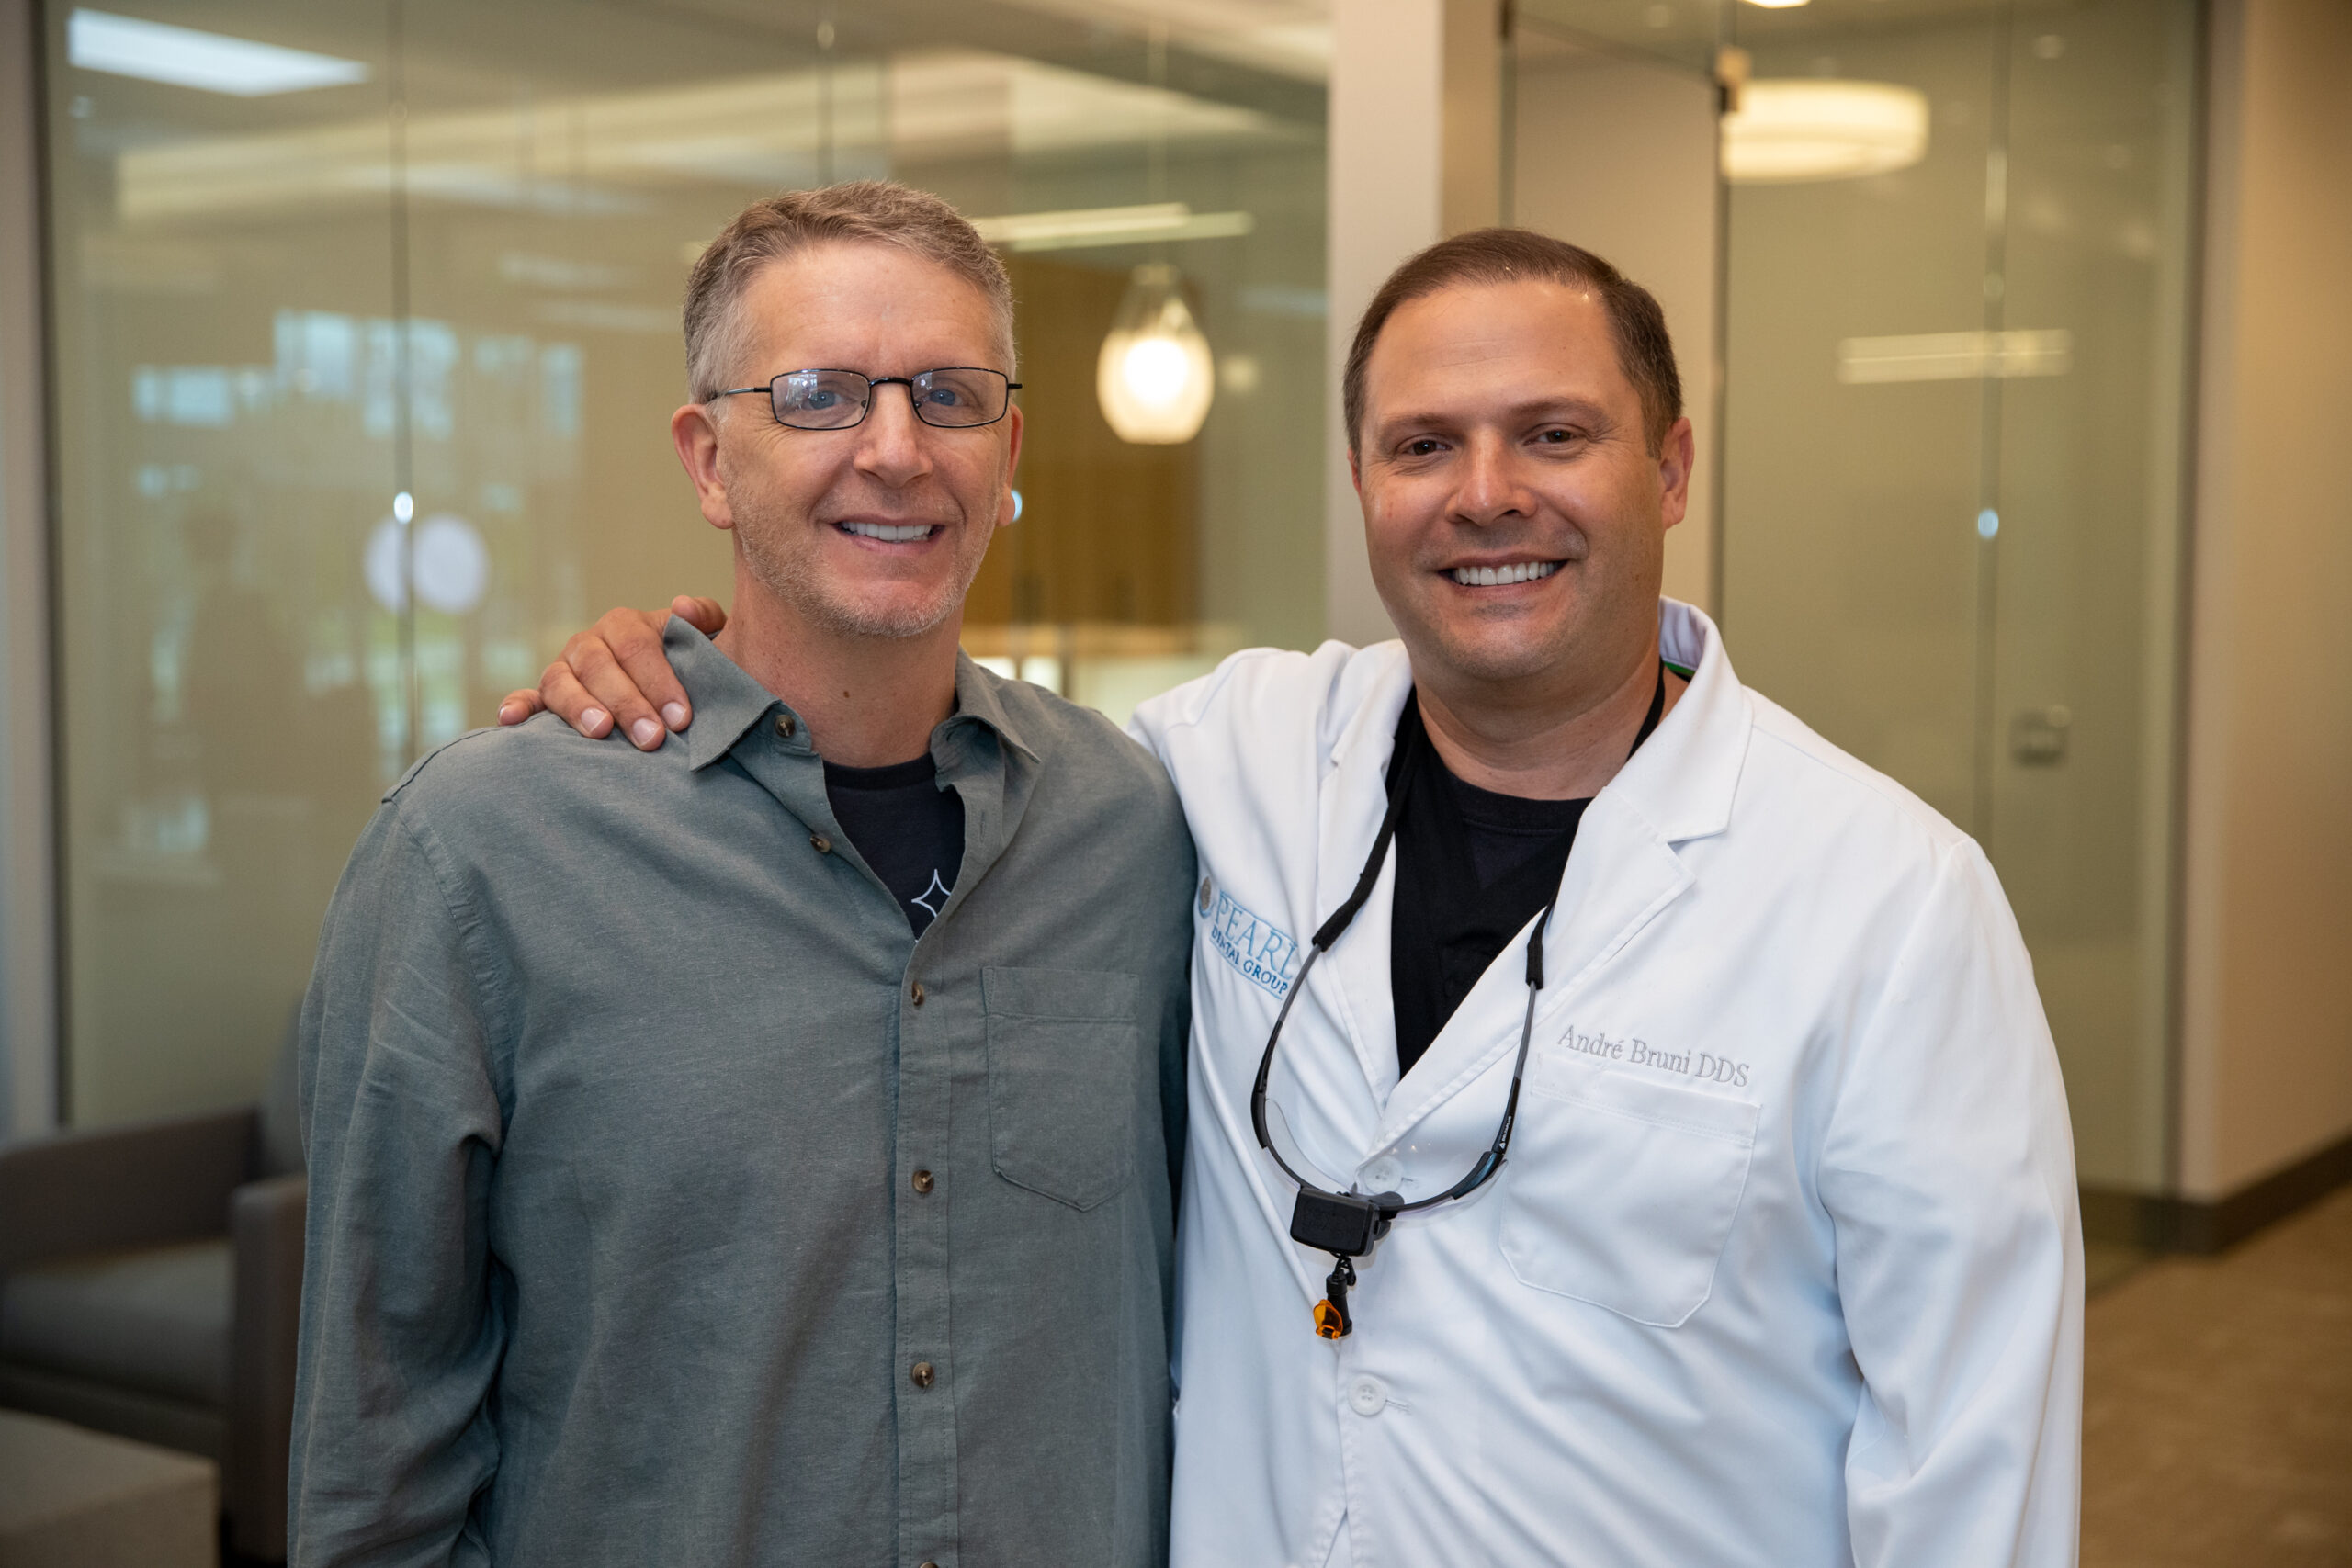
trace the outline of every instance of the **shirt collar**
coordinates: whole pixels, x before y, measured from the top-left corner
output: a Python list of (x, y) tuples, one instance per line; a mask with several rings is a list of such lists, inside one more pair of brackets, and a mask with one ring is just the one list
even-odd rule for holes
[(990, 729), (1004, 745), (1023, 754), (1033, 761), (1040, 760), (1040, 752), (1024, 737), (1023, 726), (1009, 713), (1002, 698), (1004, 689), (1012, 682), (982, 668), (959, 649), (956, 674), (956, 711), (947, 722), (952, 726), (963, 720)]
[[(695, 718), (683, 738), (690, 765), (697, 771), (727, 755), (753, 728), (775, 714), (792, 717), (797, 732), (791, 739), (797, 748), (814, 750), (797, 714), (714, 646), (706, 636), (674, 615), (665, 628), (663, 641), (667, 656), (692, 705)], [(1002, 701), (1003, 679), (983, 670), (959, 650), (956, 676), (956, 710), (941, 728), (953, 735), (975, 725), (991, 731), (1006, 746), (1035, 761), (1040, 756)]]
[(717, 649), (707, 637), (674, 615), (666, 625), (663, 638), (665, 652), (692, 705), (693, 722), (682, 738), (691, 767), (698, 771), (728, 754), (752, 728), (777, 710), (790, 712), (769, 691)]

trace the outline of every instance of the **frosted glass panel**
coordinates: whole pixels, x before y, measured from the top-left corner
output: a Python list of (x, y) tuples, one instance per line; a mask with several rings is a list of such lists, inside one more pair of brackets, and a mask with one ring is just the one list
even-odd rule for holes
[[(424, 751), (491, 719), (496, 695), (532, 680), (566, 634), (605, 605), (729, 592), (728, 540), (701, 520), (668, 442), (667, 418), (684, 390), (677, 307), (692, 258), (733, 212), (770, 191), (875, 175), (943, 193), (1003, 246), (1019, 295), (1027, 435), (1022, 524), (1000, 539), (972, 596), (971, 650), (1115, 713), (1246, 642), (1311, 646), (1320, 634), (1326, 10), (1301, 0), (1155, 25), (1138, 7), (414, 0), (143, 0), (124, 16), (213, 35), (206, 58), (277, 74), (198, 80), (141, 67), (49, 7), (51, 226), (57, 282), (69, 989), (68, 1115), (81, 1124), (232, 1102), (256, 1093), (308, 975), (319, 919), (354, 838), (384, 788)], [(1216, 400), (1192, 442), (1147, 447), (1119, 441), (1095, 406), (1095, 356), (1136, 266), (1170, 265), (1217, 362)]]
[(1724, 611), (1743, 674), (1838, 743), (1894, 775), (1985, 844), (2023, 927), (2064, 1067), (2086, 1185), (2150, 1191), (2166, 1180), (2167, 999), (2181, 463), (2194, 7), (2181, 4), (1987, 5), (1861, 19), (1733, 17), (1760, 80), (1888, 84), (1924, 98), (1928, 135), (1915, 162), (1861, 176), (1729, 186)]

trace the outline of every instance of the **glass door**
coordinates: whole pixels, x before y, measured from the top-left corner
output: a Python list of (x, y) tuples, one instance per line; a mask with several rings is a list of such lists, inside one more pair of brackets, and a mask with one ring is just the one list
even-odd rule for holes
[(1724, 144), (1728, 190), (1723, 619), (1743, 676), (1842, 746), (1894, 775), (1985, 845), (2023, 928), (2065, 1071), (2085, 1188), (2145, 1193), (2167, 1185), (2170, 940), (2184, 359), (2188, 322), (2194, 17), (2189, 0), (2068, 6), (1729, 7), (1752, 80)]
[[(1531, 113), (1529, 95), (1589, 93), (1626, 75), (1741, 82), (1716, 143), (1718, 344), (1705, 311), (1668, 306), (1702, 431), (1709, 382), (1690, 367), (1720, 368), (1720, 458), (1713, 602), (1741, 676), (1845, 749), (1900, 781), (1987, 848), (2024, 931), (2066, 1076), (2090, 1220), (2129, 1213), (2097, 1198), (2163, 1191), (2171, 1181), (2170, 990), (2185, 360), (2189, 319), (2196, 9), (2192, 0), (1818, 0), (1777, 8), (1726, 0), (1524, 0), (1515, 68), (1518, 186), (1563, 148), (1528, 137), (1537, 124), (1593, 126), (1567, 201), (1524, 206), (1527, 221), (1574, 213), (1573, 233), (1670, 288), (1673, 257), (1634, 257), (1665, 219), (1702, 198), (1652, 178), (1612, 196), (1614, 111)], [(1649, 95), (1668, 132), (1676, 110), (1663, 87)]]

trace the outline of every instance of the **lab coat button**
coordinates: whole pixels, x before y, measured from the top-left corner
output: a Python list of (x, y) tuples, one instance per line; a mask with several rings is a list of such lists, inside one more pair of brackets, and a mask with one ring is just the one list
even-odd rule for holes
[(1352, 1382), (1347, 1392), (1351, 1406), (1360, 1416), (1370, 1417), (1379, 1415), (1387, 1403), (1388, 1393), (1385, 1384), (1375, 1378), (1361, 1377)]
[(1362, 1174), (1363, 1184), (1375, 1193), (1399, 1190), (1404, 1176), (1403, 1166), (1392, 1156), (1382, 1156), (1365, 1166)]

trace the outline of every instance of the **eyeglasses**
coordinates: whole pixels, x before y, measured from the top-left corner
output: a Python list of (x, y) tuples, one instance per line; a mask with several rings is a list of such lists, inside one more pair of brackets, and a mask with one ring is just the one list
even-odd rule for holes
[(904, 377), (871, 378), (852, 370), (814, 368), (780, 373), (768, 385), (723, 389), (713, 398), (767, 392), (776, 422), (794, 429), (832, 431), (854, 428), (867, 417), (878, 387), (894, 384), (907, 387), (913, 412), (922, 423), (937, 428), (964, 429), (989, 425), (1003, 418), (1009, 407), (1009, 392), (1021, 388), (1001, 372), (978, 367), (949, 367)]

